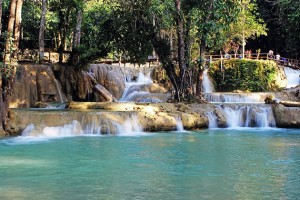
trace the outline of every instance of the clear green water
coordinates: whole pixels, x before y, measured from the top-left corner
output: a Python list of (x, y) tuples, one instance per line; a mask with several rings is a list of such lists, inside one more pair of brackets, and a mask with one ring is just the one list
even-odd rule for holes
[(205, 130), (197, 132), (180, 132), (148, 134), (134, 137), (106, 136), (73, 137), (49, 139), (45, 138), (27, 138), (23, 137), (4, 139), (0, 139), (0, 200), (18, 199), (41, 200), (65, 199), (166, 199), (260, 199), (300, 199), (300, 129), (248, 129), (240, 130), (218, 129), (216, 130)]

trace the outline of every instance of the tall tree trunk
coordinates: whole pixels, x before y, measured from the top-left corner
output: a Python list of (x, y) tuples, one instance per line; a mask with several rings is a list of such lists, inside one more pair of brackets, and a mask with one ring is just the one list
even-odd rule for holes
[(0, 0), (0, 36), (2, 33), (2, 16), (3, 4), (3, 0)]
[(10, 5), (10, 13), (8, 23), (7, 35), (5, 47), (5, 54), (4, 61), (5, 63), (9, 63), (11, 60), (11, 53), (12, 45), (13, 41), (12, 40), (14, 25), (15, 21), (16, 7), (17, 0), (11, 0)]
[(200, 46), (199, 51), (200, 51), (199, 54), (200, 59), (198, 65), (197, 81), (196, 86), (196, 95), (198, 96), (202, 95), (203, 90), (202, 87), (203, 75), (205, 60), (205, 54), (206, 40), (203, 38), (202, 38), (199, 45)]
[(182, 16), (181, 7), (181, 1), (179, 0), (175, 0), (176, 12), (176, 22), (177, 28), (178, 46), (178, 58), (179, 66), (181, 73), (184, 73), (185, 68), (186, 70), (185, 56), (185, 52), (184, 35), (184, 21)]
[(180, 101), (184, 96), (186, 92), (186, 90), (189, 84), (186, 83), (185, 77), (187, 72), (186, 69), (187, 69), (185, 57), (186, 53), (184, 35), (184, 23), (183, 14), (181, 10), (181, 0), (175, 0), (176, 13), (175, 17), (176, 21), (177, 40), (178, 40), (177, 46), (178, 50), (178, 60), (180, 72), (179, 73), (179, 80), (175, 81), (177, 82), (179, 86), (178, 90), (175, 95), (175, 98), (179, 100)]
[(59, 54), (59, 63), (62, 63), (63, 62), (63, 58), (64, 44), (64, 38), (65, 32), (64, 34), (65, 26), (64, 28), (65, 24), (65, 16), (63, 12), (64, 11), (59, 11), (59, 20), (60, 18), (59, 25), (59, 46), (58, 50)]
[(23, 0), (17, 0), (16, 9), (15, 13), (16, 15), (14, 27), (14, 55), (15, 59), (17, 57), (17, 53), (19, 48), (20, 34), (21, 26), (22, 14), (22, 10)]
[(2, 86), (2, 75), (0, 78), (0, 136), (3, 135), (4, 135), (5, 126), (6, 122), (6, 116), (5, 118), (6, 113), (6, 109), (4, 108), (6, 108), (5, 101), (3, 98), (4, 95)]
[(185, 31), (185, 39), (184, 37), (185, 41), (184, 43), (185, 45), (185, 58), (187, 70), (189, 68), (190, 64), (190, 57), (191, 41), (190, 33), (191, 25), (191, 16), (187, 16)]
[(81, 30), (82, 18), (83, 14), (81, 9), (79, 9), (77, 15), (77, 20), (76, 27), (74, 31), (73, 49), (75, 49), (78, 45), (79, 47), (81, 36)]
[[(45, 18), (47, 10), (47, 0), (42, 0), (42, 13), (40, 22), (39, 37), (39, 63), (43, 63), (44, 61), (44, 42), (45, 26), (46, 20)], [(49, 56), (50, 58), (50, 55)]]
[(73, 40), (72, 51), (71, 63), (74, 65), (77, 65), (79, 61), (79, 56), (76, 48), (80, 45), (81, 34), (81, 30), (82, 18), (83, 14), (81, 9), (79, 9), (77, 13), (77, 20), (76, 27), (75, 27)]

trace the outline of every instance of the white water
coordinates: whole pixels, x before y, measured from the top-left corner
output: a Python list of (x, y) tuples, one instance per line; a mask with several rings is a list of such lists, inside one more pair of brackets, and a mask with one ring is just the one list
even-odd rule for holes
[(295, 70), (291, 68), (288, 67), (284, 67), (284, 70), (287, 77), (287, 88), (291, 88), (296, 86), (300, 84), (300, 70)]
[(184, 131), (184, 129), (181, 117), (177, 117), (176, 120), (176, 130), (179, 131)]
[(212, 128), (217, 128), (218, 126), (217, 121), (217, 117), (215, 113), (213, 112), (208, 112), (206, 113), (209, 121), (209, 126), (207, 127)]
[(210, 93), (214, 91), (213, 83), (211, 81), (208, 75), (208, 69), (205, 69), (203, 73), (203, 83), (202, 81), (203, 91), (205, 93)]
[(142, 126), (140, 124), (136, 115), (131, 115), (133, 116), (128, 117), (121, 123), (119, 123), (110, 119), (105, 119), (100, 121), (96, 121), (100, 118), (95, 117), (91, 119), (87, 119), (83, 118), (81, 122), (74, 120), (71, 123), (60, 126), (55, 126), (37, 127), (33, 124), (29, 124), (23, 131), (21, 135), (24, 136), (36, 137), (53, 138), (66, 137), (86, 135), (101, 135), (106, 134), (108, 135), (113, 134), (123, 136), (134, 136), (144, 134)]
[(261, 127), (265, 128), (270, 127), (275, 127), (276, 125), (274, 116), (271, 107), (256, 106), (252, 106), (248, 105), (250, 106), (240, 106), (228, 107), (230, 106), (218, 107), (224, 112), (227, 122), (227, 126), (231, 128), (246, 127)]
[(204, 96), (209, 102), (218, 103), (264, 103), (264, 99), (271, 93), (208, 93), (204, 94)]
[(123, 94), (119, 101), (130, 101), (133, 96), (132, 93), (135, 92), (134, 96), (135, 95), (141, 93), (141, 95), (147, 94), (150, 92), (142, 91), (141, 92), (142, 88), (140, 88), (144, 85), (153, 83), (152, 78), (151, 80), (150, 74), (146, 76), (141, 71), (138, 75), (137, 79), (136, 81), (132, 81), (129, 77), (126, 77), (125, 82), (125, 86), (126, 86)]
[(60, 102), (63, 103), (64, 103), (64, 98), (63, 98), (61, 86), (58, 80), (56, 79), (54, 79), (55, 84), (60, 98)]

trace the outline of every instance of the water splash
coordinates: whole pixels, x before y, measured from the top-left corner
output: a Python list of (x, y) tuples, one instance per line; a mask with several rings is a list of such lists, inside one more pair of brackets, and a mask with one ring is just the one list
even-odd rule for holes
[(176, 131), (184, 131), (184, 128), (181, 117), (176, 117)]
[(217, 128), (218, 126), (217, 121), (217, 117), (215, 113), (213, 112), (208, 112), (206, 113), (209, 121), (209, 128)]
[(137, 81), (133, 81), (127, 77), (126, 76), (125, 83), (125, 89), (123, 94), (119, 101), (130, 101), (132, 97), (132, 93), (135, 92), (134, 96), (135, 95), (137, 95), (137, 93), (141, 93), (141, 95), (144, 95), (146, 93), (148, 94), (149, 92), (143, 90), (142, 86), (153, 83), (153, 82), (150, 76), (150, 72), (147, 76), (145, 75), (141, 72), (139, 72), (138, 76), (136, 80)]
[(232, 107), (228, 106), (223, 106), (225, 107), (218, 107), (224, 112), (227, 122), (227, 126), (231, 128), (248, 127), (260, 127), (265, 128), (270, 127), (274, 127), (277, 125), (276, 124), (272, 109), (271, 107), (253, 106), (236, 106)]
[(133, 136), (143, 134), (143, 129), (139, 122), (139, 121), (136, 115), (132, 115), (122, 120), (119, 119), (115, 121), (111, 119), (106, 118), (106, 120), (104, 115), (95, 115), (82, 118), (81, 122), (74, 120), (70, 123), (65, 124), (61, 126), (49, 126), (43, 127), (30, 124), (25, 128), (21, 135), (26, 137), (34, 137), (57, 138), (62, 137), (83, 136), (93, 136), (108, 135)]
[(284, 70), (287, 77), (287, 88), (291, 88), (296, 86), (300, 84), (300, 70), (295, 70), (291, 68), (288, 67), (284, 67)]
[(208, 93), (204, 94), (205, 98), (210, 102), (217, 103), (264, 103), (264, 99), (271, 93)]

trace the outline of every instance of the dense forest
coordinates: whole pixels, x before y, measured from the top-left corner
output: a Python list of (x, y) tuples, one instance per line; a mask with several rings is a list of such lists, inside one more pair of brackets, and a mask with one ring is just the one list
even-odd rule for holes
[[(290, 58), (299, 58), (300, 46), (300, 1), (291, 0), (139, 0), (0, 0), (0, 45), (1, 51), (0, 90), (2, 95), (0, 99), (1, 112), (5, 113), (5, 103), (9, 95), (10, 85), (16, 72), (19, 56), (27, 50), (31, 50), (33, 62), (46, 63), (44, 53), (50, 51), (60, 53), (59, 62), (63, 62), (63, 53), (69, 53), (68, 64), (79, 70), (84, 69), (89, 63), (101, 58), (109, 58), (113, 60), (124, 60), (140, 64), (148, 60), (149, 56), (158, 57), (169, 78), (175, 90), (175, 99), (183, 99), (192, 94), (199, 97), (202, 92), (201, 84), (206, 54), (238, 53), (244, 58), (245, 50), (267, 52), (270, 48), (275, 52)], [(6, 120), (0, 119), (4, 125)]]

